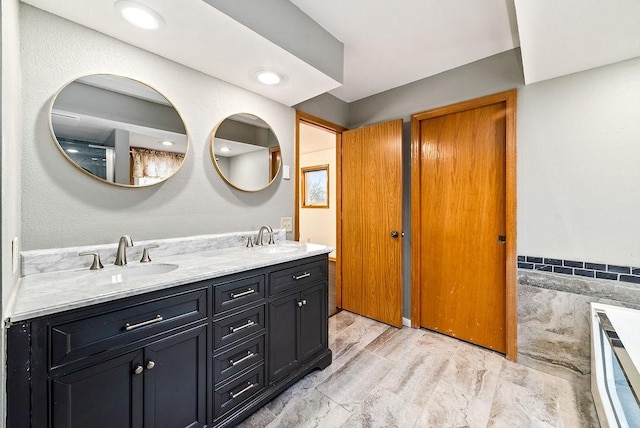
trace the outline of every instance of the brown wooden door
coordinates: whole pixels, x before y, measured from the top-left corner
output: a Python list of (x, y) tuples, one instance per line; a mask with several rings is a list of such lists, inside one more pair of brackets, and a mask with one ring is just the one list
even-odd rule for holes
[[(402, 326), (401, 306), (402, 292), (402, 120), (397, 120), (342, 132), (342, 220), (341, 224), (342, 248), (342, 308), (398, 327)], [(392, 232), (396, 233), (397, 237), (392, 237)]]
[(504, 353), (506, 349), (505, 240), (506, 231), (505, 212), (505, 179), (506, 102), (492, 104), (435, 117), (420, 121), (420, 223), (421, 236), (414, 238), (420, 240), (421, 254), (421, 326)]

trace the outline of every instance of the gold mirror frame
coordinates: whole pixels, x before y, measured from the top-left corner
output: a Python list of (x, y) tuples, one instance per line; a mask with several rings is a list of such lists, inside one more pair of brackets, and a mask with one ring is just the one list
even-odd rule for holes
[[(79, 77), (66, 83), (53, 97), (48, 110), (49, 128), (56, 145), (65, 158), (75, 167), (92, 178), (107, 184), (125, 188), (138, 188), (147, 187), (162, 183), (177, 173), (184, 164), (188, 156), (190, 143), (189, 136), (185, 122), (179, 112), (166, 96), (150, 85), (129, 77), (106, 73), (97, 73)], [(104, 177), (93, 173), (84, 167), (65, 150), (62, 144), (84, 144), (91, 148), (105, 151), (105, 157), (111, 147), (104, 144), (105, 141), (92, 141), (76, 140), (68, 136), (63, 136), (59, 124), (60, 120), (67, 121), (71, 126), (66, 127), (79, 126), (83, 119), (87, 117), (87, 122), (98, 121), (104, 132), (110, 127), (104, 124), (111, 122), (118, 123), (138, 130), (135, 134), (137, 139), (144, 140), (145, 147), (129, 146), (129, 155), (128, 159), (130, 180), (128, 184), (112, 181)], [(85, 84), (95, 90), (102, 90), (108, 96), (118, 97), (127, 96), (139, 103), (146, 102), (164, 112), (164, 116), (173, 119), (173, 125), (177, 129), (171, 130), (151, 127), (135, 122), (139, 117), (128, 122), (122, 117), (118, 120), (114, 119), (118, 115), (98, 117), (90, 116), (95, 112), (90, 109), (82, 110), (83, 106), (75, 106), (79, 111), (69, 112), (65, 110), (61, 112), (55, 107), (61, 95), (75, 83)], [(182, 156), (180, 163), (174, 167), (166, 175), (153, 177), (147, 183), (137, 184), (130, 184), (135, 175), (132, 169), (134, 164), (133, 157), (154, 156), (157, 152), (170, 153)], [(184, 149), (178, 150), (157, 150), (162, 141), (178, 141), (177, 146)], [(89, 130), (84, 133), (100, 132), (88, 125)], [(145, 162), (137, 162), (138, 169)], [(175, 156), (169, 156), (175, 164)], [(54, 115), (58, 124), (54, 126)], [(130, 149), (137, 149), (135, 155)], [(95, 110), (99, 110), (98, 103), (91, 106), (98, 106)], [(121, 128), (113, 127), (113, 132)], [(59, 139), (68, 140), (63, 143)], [(163, 138), (164, 135), (172, 138)], [(64, 108), (72, 107), (68, 105)]]
[[(258, 116), (250, 113), (236, 113), (225, 118), (216, 125), (209, 136), (210, 148), (210, 153), (213, 165), (222, 179), (230, 186), (241, 191), (248, 192), (258, 192), (267, 188), (275, 182), (282, 168), (281, 149), (279, 140), (268, 123)], [(267, 145), (256, 144), (238, 139), (225, 139), (225, 141), (242, 145), (255, 145), (260, 149), (264, 148), (268, 156), (267, 160), (268, 164), (268, 179), (264, 186), (253, 188), (248, 188), (240, 183), (234, 182), (223, 169), (219, 158), (224, 156), (220, 152), (216, 153), (216, 147), (215, 142), (221, 127), (226, 121), (241, 122), (243, 127), (247, 125), (266, 130), (267, 135), (272, 135), (275, 140), (275, 144), (271, 145), (268, 142)], [(234, 156), (228, 156), (229, 159)]]

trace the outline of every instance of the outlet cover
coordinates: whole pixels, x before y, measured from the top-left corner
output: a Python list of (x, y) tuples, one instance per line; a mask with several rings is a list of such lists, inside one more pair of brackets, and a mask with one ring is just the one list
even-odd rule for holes
[(293, 230), (293, 225), (292, 218), (290, 217), (282, 217), (281, 220), (281, 228), (285, 229), (288, 232), (292, 232)]

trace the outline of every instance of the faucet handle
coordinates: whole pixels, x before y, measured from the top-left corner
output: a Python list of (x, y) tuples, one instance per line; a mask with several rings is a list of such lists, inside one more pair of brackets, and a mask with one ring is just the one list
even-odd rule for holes
[(93, 256), (93, 260), (91, 266), (90, 265), (90, 270), (98, 270), (103, 268), (104, 267), (100, 259), (100, 254), (97, 252), (82, 252), (84, 253), (79, 253), (79, 256), (84, 256), (89, 255)]
[(156, 245), (149, 245), (145, 247), (144, 247), (141, 260), (140, 259), (140, 263), (146, 263), (151, 261), (148, 250), (152, 248), (157, 248), (160, 246)]

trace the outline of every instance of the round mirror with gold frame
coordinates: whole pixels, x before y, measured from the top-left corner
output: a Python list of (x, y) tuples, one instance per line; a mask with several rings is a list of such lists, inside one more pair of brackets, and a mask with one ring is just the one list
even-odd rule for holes
[(183, 164), (188, 151), (188, 137), (184, 122), (175, 108), (162, 94), (144, 83), (121, 76), (105, 74), (94, 74), (77, 79), (64, 86), (53, 99), (50, 112), (50, 127), (58, 148), (73, 165), (90, 176), (107, 183), (125, 187), (143, 187), (159, 183), (174, 175)]
[(228, 117), (218, 124), (211, 134), (211, 145), (210, 150), (214, 165), (221, 176), (228, 184), (242, 191), (253, 192), (263, 190), (275, 181), (281, 166), (281, 154), (279, 142), (272, 129), (265, 121), (254, 115), (246, 113), (240, 113)]

